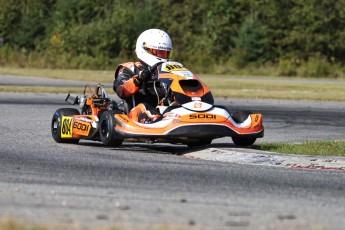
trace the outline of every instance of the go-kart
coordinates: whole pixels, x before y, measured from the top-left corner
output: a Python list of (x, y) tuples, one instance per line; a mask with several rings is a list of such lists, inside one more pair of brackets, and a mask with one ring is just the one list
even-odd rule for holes
[[(100, 84), (96, 86), (95, 92), (87, 85), (82, 96), (67, 95), (66, 101), (74, 105), (80, 105), (80, 111), (73, 108), (62, 108), (57, 110), (52, 117), (51, 130), (54, 140), (59, 143), (78, 143), (80, 139), (100, 141), (107, 146), (120, 146), (124, 140), (142, 141), (152, 143), (157, 142), (178, 143), (185, 144), (191, 147), (199, 146), (211, 143), (213, 139), (230, 136), (234, 144), (241, 146), (249, 146), (264, 135), (264, 128), (262, 122), (262, 115), (243, 111), (230, 112), (225, 106), (214, 105), (214, 99), (209, 88), (205, 85), (190, 71), (179, 62), (163, 62), (152, 69), (152, 80), (143, 83), (143, 91), (147, 94), (156, 94), (158, 105), (156, 109), (160, 115), (153, 123), (143, 123), (130, 119), (128, 106), (124, 100), (117, 102), (110, 99), (104, 87)], [(158, 95), (157, 85), (163, 92)], [(86, 94), (86, 89), (90, 89), (90, 95)]]

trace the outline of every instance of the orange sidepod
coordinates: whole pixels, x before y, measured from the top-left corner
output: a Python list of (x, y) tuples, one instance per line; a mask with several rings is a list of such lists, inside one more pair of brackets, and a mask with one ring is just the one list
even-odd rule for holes
[(170, 130), (180, 125), (178, 124), (180, 123), (172, 123), (165, 127), (158, 128), (146, 127), (137, 124), (130, 119), (127, 115), (123, 114), (115, 114), (115, 117), (121, 122), (117, 122), (115, 128), (120, 131), (122, 131), (126, 133), (132, 133), (146, 135), (144, 134), (151, 135), (161, 135)]
[(127, 124), (133, 126), (137, 126), (136, 123), (131, 120), (127, 115), (123, 114), (115, 114), (115, 117), (124, 123), (120, 124), (121, 127), (122, 125), (123, 124)]

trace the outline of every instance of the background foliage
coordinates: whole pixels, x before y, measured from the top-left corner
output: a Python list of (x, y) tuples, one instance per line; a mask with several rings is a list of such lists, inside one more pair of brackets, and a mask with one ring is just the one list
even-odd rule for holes
[(345, 59), (345, 0), (218, 0), (162, 0), (158, 1), (150, 0), (133, 1), (117, 0), (0, 0), (0, 65), (5, 65), (62, 68), (111, 69), (121, 62), (135, 59), (135, 42), (140, 33), (149, 28), (159, 28), (168, 32), (173, 39), (174, 49), (174, 59), (184, 63), (194, 71), (214, 73), (238, 73), (267, 74), (265, 70), (269, 70), (271, 74), (293, 76), (297, 75), (315, 77), (326, 76), (337, 77), (342, 76), (342, 70)]

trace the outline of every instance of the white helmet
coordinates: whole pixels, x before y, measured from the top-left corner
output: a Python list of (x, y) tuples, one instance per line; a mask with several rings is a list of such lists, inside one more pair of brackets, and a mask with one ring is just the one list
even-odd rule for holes
[(172, 42), (168, 34), (162, 30), (158, 29), (150, 29), (141, 33), (137, 40), (136, 45), (136, 54), (139, 59), (146, 64), (151, 67), (160, 62), (170, 61), (170, 54), (172, 50)]

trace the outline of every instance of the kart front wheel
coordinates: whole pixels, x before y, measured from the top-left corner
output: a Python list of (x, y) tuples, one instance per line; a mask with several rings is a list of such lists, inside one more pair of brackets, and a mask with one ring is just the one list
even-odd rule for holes
[(51, 130), (52, 136), (57, 143), (70, 143), (77, 144), (79, 143), (79, 139), (65, 138), (61, 138), (61, 134), (62, 124), (61, 126), (63, 116), (69, 116), (71, 117), (75, 115), (79, 115), (80, 114), (78, 110), (73, 108), (60, 108), (62, 109), (58, 109), (54, 114), (52, 118), (51, 125)]
[(204, 140), (192, 141), (186, 143), (188, 147), (197, 147), (205, 145), (211, 144), (212, 140), (213, 139), (202, 139)]
[[(256, 139), (255, 137), (247, 137), (235, 136), (237, 137), (232, 137), (232, 139), (234, 144), (239, 146), (246, 147), (251, 145), (255, 143)], [(237, 111), (232, 114), (232, 116), (233, 120), (238, 123), (242, 123), (250, 116), (251, 112), (247, 111)]]
[(122, 145), (123, 139), (117, 138), (116, 139), (115, 132), (115, 126), (116, 122), (114, 116), (116, 114), (122, 113), (121, 112), (114, 110), (110, 110), (112, 111), (105, 111), (102, 115), (100, 121), (99, 135), (102, 142), (105, 146), (114, 147)]
[(254, 137), (232, 137), (233, 142), (234, 144), (239, 146), (246, 147), (254, 144), (256, 140), (256, 138)]

